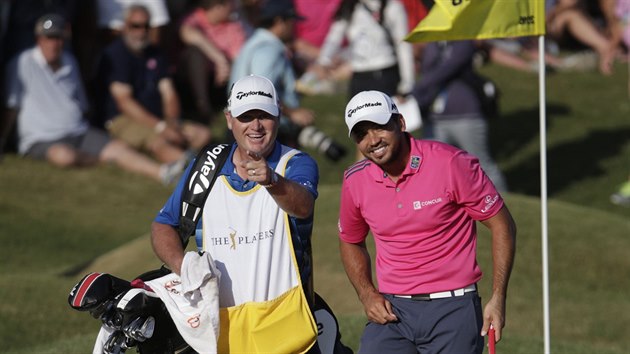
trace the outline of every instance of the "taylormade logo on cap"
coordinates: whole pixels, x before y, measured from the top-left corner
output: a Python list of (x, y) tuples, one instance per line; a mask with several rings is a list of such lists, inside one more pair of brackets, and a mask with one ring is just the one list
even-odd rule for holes
[(236, 81), (232, 87), (228, 103), (228, 109), (235, 118), (250, 110), (262, 110), (274, 116), (278, 116), (280, 111), (279, 104), (275, 88), (270, 80), (264, 77), (255, 75), (250, 75)]
[(389, 96), (384, 93), (379, 91), (372, 90), (370, 91), (364, 91), (357, 94), (350, 100), (346, 107), (345, 121), (348, 127), (349, 135), (355, 125), (360, 122), (365, 121), (369, 121), (381, 125), (386, 125), (393, 114), (399, 114), (398, 109)]
[(236, 93), (236, 98), (240, 100), (241, 99), (249, 97), (251, 95), (258, 95), (265, 96), (269, 98), (273, 98), (273, 96), (271, 93), (267, 93), (262, 91), (251, 91), (247, 92), (240, 92)]
[(375, 102), (371, 103), (366, 103), (362, 105), (349, 110), (346, 115), (350, 118), (354, 113), (363, 108), (369, 107), (382, 106), (382, 103), (380, 102)]

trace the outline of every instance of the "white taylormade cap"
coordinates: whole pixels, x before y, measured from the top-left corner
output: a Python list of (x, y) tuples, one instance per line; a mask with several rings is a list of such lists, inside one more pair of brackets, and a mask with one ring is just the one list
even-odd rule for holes
[(399, 114), (398, 108), (389, 96), (382, 92), (373, 90), (369, 91), (363, 91), (355, 95), (349, 102), (346, 107), (345, 114), (345, 121), (348, 127), (349, 135), (355, 125), (360, 122), (364, 121), (368, 121), (376, 123), (380, 125), (384, 125), (389, 122), (392, 114)]
[(280, 111), (278, 97), (273, 83), (268, 79), (264, 77), (255, 75), (250, 75), (240, 79), (233, 84), (228, 101), (228, 109), (233, 116), (237, 117), (248, 111), (257, 109), (262, 110), (272, 115), (277, 117)]

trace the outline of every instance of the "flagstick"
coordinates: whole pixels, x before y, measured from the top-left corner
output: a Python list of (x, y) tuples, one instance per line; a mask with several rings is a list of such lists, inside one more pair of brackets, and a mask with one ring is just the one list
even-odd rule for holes
[(539, 80), (540, 136), (541, 196), (541, 210), (542, 242), (543, 281), (543, 309), (544, 331), (544, 354), (550, 354), (550, 333), (549, 306), (548, 251), (548, 245), (547, 194), (547, 177), (546, 138), (546, 103), (545, 80), (545, 63), (544, 59), (545, 49), (545, 44), (544, 36), (539, 36)]

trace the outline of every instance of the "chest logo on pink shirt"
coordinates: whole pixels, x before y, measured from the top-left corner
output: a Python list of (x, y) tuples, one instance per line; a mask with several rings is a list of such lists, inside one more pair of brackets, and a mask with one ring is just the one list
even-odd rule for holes
[(440, 197), (429, 200), (423, 201), (415, 201), (413, 202), (413, 206), (414, 210), (419, 210), (423, 208), (424, 207), (435, 205), (440, 203), (444, 200)]
[(410, 167), (411, 169), (415, 169), (419, 168), (421, 161), (421, 157), (419, 156), (411, 156), (410, 163)]

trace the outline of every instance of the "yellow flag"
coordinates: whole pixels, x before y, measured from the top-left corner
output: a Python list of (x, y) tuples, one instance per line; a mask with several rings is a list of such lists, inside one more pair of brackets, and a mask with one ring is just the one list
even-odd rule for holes
[(405, 40), (411, 42), (422, 42), (446, 40), (479, 39), (541, 35), (545, 34), (545, 0), (435, 0), (435, 4), (427, 15), (407, 36)]

